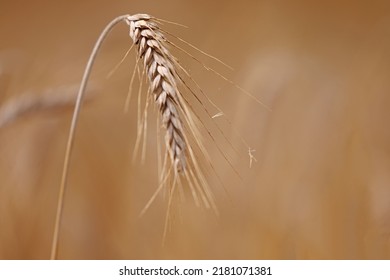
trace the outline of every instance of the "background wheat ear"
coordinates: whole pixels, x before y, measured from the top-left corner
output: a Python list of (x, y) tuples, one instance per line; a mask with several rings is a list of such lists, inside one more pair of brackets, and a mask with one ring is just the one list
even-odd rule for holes
[[(62, 108), (74, 105), (74, 101), (77, 91), (77, 87), (73, 85), (69, 86), (65, 86), (47, 89), (37, 94), (30, 92), (24, 93), (5, 102), (0, 107), (0, 129), (1, 129), (27, 114), (49, 110), (57, 108)], [(88, 100), (96, 93), (96, 89), (90, 87), (88, 90)]]

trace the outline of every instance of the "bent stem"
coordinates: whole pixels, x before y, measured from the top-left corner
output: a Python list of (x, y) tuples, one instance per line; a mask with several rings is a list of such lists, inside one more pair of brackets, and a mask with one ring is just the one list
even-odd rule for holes
[(58, 252), (58, 248), (60, 229), (62, 218), (65, 192), (67, 183), (68, 175), (69, 164), (74, 140), (75, 131), (81, 106), (92, 67), (95, 61), (98, 52), (103, 42), (107, 36), (114, 26), (120, 22), (125, 20), (130, 15), (122, 15), (112, 20), (105, 28), (100, 35), (96, 42), (91, 54), (84, 73), (78, 93), (71, 124), (66, 148), (64, 163), (62, 173), (61, 183), (59, 192), (56, 216), (51, 250), (51, 260), (57, 259)]

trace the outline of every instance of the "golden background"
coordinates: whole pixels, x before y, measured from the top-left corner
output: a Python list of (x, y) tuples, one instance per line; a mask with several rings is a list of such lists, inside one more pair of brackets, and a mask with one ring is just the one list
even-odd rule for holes
[[(220, 213), (218, 218), (210, 211), (195, 207), (189, 199), (174, 210), (175, 219), (165, 245), (161, 245), (167, 202), (166, 196), (159, 196), (144, 217), (139, 214), (157, 186), (155, 113), (151, 113), (147, 144), (148, 150), (145, 164), (131, 162), (136, 131), (137, 107), (133, 99), (130, 114), (123, 114), (122, 110), (134, 64), (133, 52), (109, 80), (106, 75), (122, 57), (131, 44), (126, 25), (120, 25), (110, 34), (98, 57), (91, 80), (98, 94), (83, 106), (72, 159), (60, 240), (59, 258), (72, 259), (384, 259), (390, 258), (390, 134), (389, 130), (390, 84), (390, 6), (387, 1), (227, 1), (20, 1), (0, 0), (0, 104), (22, 95), (37, 95), (46, 89), (78, 85), (93, 44), (104, 27), (114, 17), (124, 14), (146, 13), (186, 25), (187, 29), (165, 23), (164, 28), (233, 66), (234, 73), (193, 50), (189, 51), (272, 107), (271, 113), (186, 56), (172, 49), (207, 93), (228, 115), (234, 127), (221, 123), (226, 135), (241, 149), (231, 162), (243, 179), (238, 178), (210, 140), (207, 146), (224, 187), (209, 177)], [(72, 106), (24, 114), (0, 130), (0, 259), (49, 259), (60, 177)], [(250, 168), (246, 149), (239, 144), (235, 130), (255, 149), (256, 163)], [(216, 143), (224, 150), (229, 146), (219, 136)]]

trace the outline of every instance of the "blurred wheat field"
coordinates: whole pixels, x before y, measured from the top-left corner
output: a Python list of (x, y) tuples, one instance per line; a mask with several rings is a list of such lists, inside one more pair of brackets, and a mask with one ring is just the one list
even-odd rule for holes
[[(211, 142), (207, 148), (224, 185), (223, 189), (214, 177), (209, 178), (221, 216), (197, 207), (188, 199), (175, 209), (175, 220), (165, 245), (161, 246), (167, 199), (160, 195), (143, 217), (138, 216), (158, 185), (156, 154), (156, 112), (149, 116), (146, 163), (131, 163), (136, 134), (136, 103), (132, 102), (129, 115), (122, 112), (135, 59), (128, 59), (109, 80), (105, 78), (129, 47), (130, 40), (126, 26), (118, 26), (105, 42), (90, 79), (97, 93), (82, 109), (70, 171), (59, 251), (60, 259), (388, 259), (390, 255), (390, 135), (388, 127), (390, 99), (390, 5), (385, 1), (358, 2), (330, 1), (321, 4), (310, 1), (183, 1), (38, 1), (22, 3), (2, 0), (0, 4), (0, 105), (20, 95), (39, 94), (45, 90), (79, 83), (90, 51), (101, 30), (113, 18), (122, 14), (146, 13), (187, 25), (189, 29), (166, 25), (166, 29), (234, 67), (235, 72), (227, 72), (206, 58), (202, 58), (273, 108), (269, 112), (183, 54), (177, 54), (208, 95), (223, 109), (233, 122), (234, 128), (221, 124), (227, 136), (237, 143), (236, 128), (255, 151), (256, 163), (250, 168), (246, 150), (241, 148), (242, 155), (236, 155), (232, 163), (243, 178), (238, 178)], [(0, 129), (0, 259), (49, 259), (56, 206), (65, 146), (72, 110), (71, 105), (26, 114)], [(221, 149), (227, 149), (227, 145), (220, 136), (217, 140)]]

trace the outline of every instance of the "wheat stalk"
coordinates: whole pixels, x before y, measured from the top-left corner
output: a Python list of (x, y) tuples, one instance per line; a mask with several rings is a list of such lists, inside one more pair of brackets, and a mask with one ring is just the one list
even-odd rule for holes
[(57, 207), (54, 230), (51, 251), (51, 258), (52, 260), (57, 258), (58, 251), (58, 247), (60, 228), (62, 217), (64, 202), (65, 192), (67, 183), (69, 166), (71, 153), (73, 146), (75, 132), (82, 103), (89, 77), (94, 63), (99, 50), (104, 40), (109, 33), (113, 28), (116, 25), (120, 22), (124, 21), (128, 15), (124, 15), (116, 18), (111, 21), (105, 28), (100, 35), (92, 51), (85, 70), (78, 93), (75, 106), (69, 133), (66, 149), (63, 168), (59, 193)]

